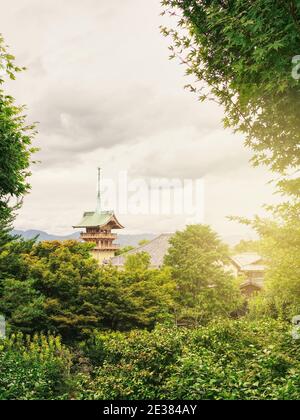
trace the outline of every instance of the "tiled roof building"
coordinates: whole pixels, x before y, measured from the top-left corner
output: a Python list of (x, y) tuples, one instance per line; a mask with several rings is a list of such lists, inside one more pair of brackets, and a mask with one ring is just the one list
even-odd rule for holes
[(259, 254), (255, 253), (243, 253), (231, 257), (231, 261), (234, 274), (237, 276), (242, 275), (245, 277), (245, 281), (241, 285), (241, 289), (246, 296), (250, 296), (254, 293), (258, 291), (262, 290), (264, 282), (264, 276), (266, 267), (262, 258)]
[(127, 255), (135, 255), (144, 252), (148, 253), (150, 255), (151, 267), (154, 268), (160, 268), (163, 264), (164, 258), (170, 246), (169, 240), (174, 235), (170, 234), (162, 234), (147, 244), (139, 247), (135, 249), (116, 257), (112, 258), (111, 263), (115, 266), (119, 267), (123, 267), (126, 261)]

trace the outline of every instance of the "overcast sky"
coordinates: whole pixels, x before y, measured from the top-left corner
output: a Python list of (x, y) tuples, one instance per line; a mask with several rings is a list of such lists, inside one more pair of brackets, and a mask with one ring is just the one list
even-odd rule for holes
[[(33, 168), (32, 189), (16, 221), (16, 227), (20, 229), (39, 229), (58, 234), (70, 233), (83, 212), (95, 208), (96, 168), (100, 164), (104, 170), (104, 176), (115, 178), (120, 170), (128, 170), (130, 176), (149, 178), (154, 177), (205, 178), (205, 222), (211, 224), (220, 234), (228, 236), (247, 232), (242, 227), (225, 219), (229, 215), (250, 216), (261, 212), (261, 205), (274, 201), (273, 188), (267, 183), (272, 176), (264, 169), (253, 169), (248, 162), (251, 155), (243, 146), (243, 139), (222, 128), (222, 109), (212, 103), (199, 104), (194, 96), (182, 88), (186, 83), (183, 67), (174, 61), (168, 61), (168, 42), (160, 35), (159, 28), (161, 22), (159, 0), (15, 0), (11, 2), (0, 0), (0, 30), (20, 64), (29, 68), (7, 87), (19, 102), (27, 104), (29, 121), (39, 121), (37, 144), (42, 150), (37, 156), (42, 162)], [(126, 227), (126, 232), (155, 232), (172, 231), (182, 228), (187, 220), (183, 217), (161, 216), (135, 216), (123, 215), (121, 221)]]

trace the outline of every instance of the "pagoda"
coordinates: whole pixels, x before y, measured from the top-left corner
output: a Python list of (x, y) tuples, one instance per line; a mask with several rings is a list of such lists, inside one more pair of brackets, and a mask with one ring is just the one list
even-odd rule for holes
[(99, 263), (101, 265), (109, 262), (114, 256), (119, 247), (119, 246), (113, 242), (117, 239), (117, 234), (113, 233), (112, 230), (122, 229), (124, 228), (118, 221), (113, 211), (101, 211), (101, 190), (100, 186), (101, 180), (101, 169), (98, 167), (98, 186), (97, 207), (95, 212), (85, 212), (82, 219), (74, 228), (86, 229), (81, 234), (81, 238), (84, 242), (93, 243), (96, 245), (92, 250), (92, 255)]

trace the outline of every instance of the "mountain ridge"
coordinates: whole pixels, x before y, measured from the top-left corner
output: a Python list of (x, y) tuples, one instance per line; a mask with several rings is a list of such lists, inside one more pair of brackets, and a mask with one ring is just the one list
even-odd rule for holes
[[(80, 237), (80, 232), (75, 232), (69, 235), (55, 235), (39, 230), (25, 230), (27, 231), (19, 230), (13, 230), (12, 233), (23, 238), (27, 240), (33, 239), (37, 237), (37, 241), (53, 241), (57, 240), (61, 241), (66, 240), (78, 240)], [(144, 234), (127, 234), (129, 235), (122, 234), (118, 235), (118, 239), (117, 242), (122, 246), (132, 246), (136, 247), (141, 240), (152, 240), (159, 235), (148, 233)]]
[[(28, 240), (38, 237), (37, 239), (38, 241), (71, 240), (78, 240), (80, 237), (80, 232), (75, 232), (71, 234), (67, 235), (60, 235), (50, 234), (44, 231), (31, 229), (32, 230), (13, 230), (12, 233), (25, 239)], [(140, 241), (145, 240), (152, 240), (159, 236), (159, 234), (149, 233), (145, 233), (141, 234), (119, 234), (117, 242), (119, 243), (121, 247), (126, 246), (132, 246), (137, 247)], [(222, 238), (225, 242), (231, 246), (238, 244), (241, 240), (246, 239), (246, 240), (251, 238), (246, 238), (241, 235), (231, 235), (227, 236), (223, 236)]]

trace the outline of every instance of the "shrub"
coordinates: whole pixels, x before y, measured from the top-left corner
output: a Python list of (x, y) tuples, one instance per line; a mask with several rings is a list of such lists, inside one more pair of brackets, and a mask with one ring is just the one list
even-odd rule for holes
[(99, 359), (93, 358), (96, 365), (93, 378), (82, 377), (78, 398), (107, 400), (120, 399), (124, 400), (139, 399), (197, 399), (201, 400), (232, 399), (236, 400), (283, 399), (300, 399), (300, 380), (297, 374), (300, 367), (300, 343), (292, 339), (289, 325), (275, 321), (248, 322), (250, 321), (221, 321), (215, 322), (206, 327), (200, 327), (194, 330), (158, 327), (153, 332), (137, 331), (128, 334), (98, 335), (95, 339), (95, 347), (99, 352)]
[(0, 341), (0, 400), (43, 400), (62, 399), (66, 398), (69, 388), (70, 353), (61, 345), (60, 339), (52, 336), (37, 335), (32, 338), (26, 337), (21, 334), (16, 334), (7, 339)]

